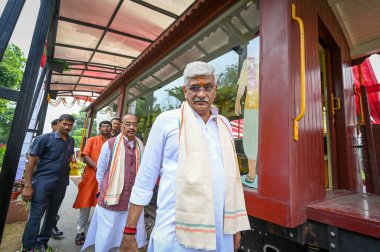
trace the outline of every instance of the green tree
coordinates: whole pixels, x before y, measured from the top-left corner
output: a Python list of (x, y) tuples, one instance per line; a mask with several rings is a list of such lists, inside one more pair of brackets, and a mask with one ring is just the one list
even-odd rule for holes
[[(13, 44), (10, 44), (5, 51), (4, 57), (0, 63), (0, 86), (16, 90), (19, 90), (21, 85), (23, 75), (23, 71), (25, 66), (26, 60), (23, 53), (19, 47)], [(15, 103), (7, 100), (0, 99), (0, 143), (6, 143), (8, 138), (15, 108)]]
[(80, 148), (80, 144), (82, 140), (82, 133), (86, 114), (83, 110), (78, 113), (80, 114), (72, 114), (75, 120), (75, 123), (72, 130), (71, 131), (70, 135), (74, 138), (75, 142), (74, 145), (76, 148)]
[(183, 101), (185, 100), (185, 96), (183, 91), (182, 86), (176, 86), (178, 87), (174, 87), (170, 89), (166, 89), (165, 91), (167, 92), (169, 96), (171, 96), (175, 98), (179, 101), (182, 102), (180, 103), (179, 103), (178, 107), (180, 107), (180, 106)]
[(225, 70), (220, 74), (218, 76), (218, 87), (223, 87), (227, 86), (236, 85), (239, 76), (238, 75), (238, 68), (237, 64), (233, 64), (231, 65), (227, 65)]
[(237, 83), (238, 79), (238, 68), (236, 64), (232, 64), (227, 66), (223, 72), (218, 76), (218, 88), (216, 97), (213, 103), (219, 108), (219, 113), (223, 115), (228, 118), (234, 116), (236, 96), (237, 91), (238, 87)]
[(1, 146), (0, 149), (0, 172), (1, 170), (3, 161), (5, 153), (6, 147), (7, 146)]
[(7, 143), (8, 138), (10, 131), (16, 104), (13, 102), (5, 100), (0, 99), (0, 143)]
[(137, 100), (136, 105), (136, 114), (139, 118), (140, 119), (139, 124), (139, 134), (138, 132), (139, 137), (146, 141), (149, 135), (149, 133), (154, 121), (159, 114), (163, 112), (159, 104), (156, 103), (157, 99), (154, 95), (153, 93), (150, 94)]
[(9, 44), (7, 48), (4, 55), (3, 59), (0, 64), (0, 82), (1, 86), (13, 89), (19, 90), (21, 83), (23, 75), (23, 71), (25, 66), (26, 60), (23, 53), (19, 47), (13, 44)]

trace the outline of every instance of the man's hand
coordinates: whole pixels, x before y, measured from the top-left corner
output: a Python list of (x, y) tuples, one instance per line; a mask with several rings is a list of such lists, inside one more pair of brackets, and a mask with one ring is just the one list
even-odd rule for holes
[(234, 235), (233, 234), (234, 246), (234, 251), (238, 251), (237, 250), (240, 246), (241, 238), (241, 234), (242, 233), (238, 232)]
[(28, 202), (28, 201), (32, 200), (34, 189), (33, 191), (32, 182), (32, 178), (37, 164), (39, 160), (39, 158), (38, 156), (30, 155), (29, 160), (25, 168), (25, 185), (22, 194), (22, 198), (23, 200)]
[[(143, 206), (130, 203), (130, 205), (128, 211), (128, 215), (127, 219), (126, 228), (129, 227), (127, 228), (135, 229), (137, 226), (138, 221), (141, 214), (143, 210)], [(123, 235), (120, 247), (119, 252), (138, 252), (138, 249), (136, 240), (135, 235), (131, 235), (123, 234)]]
[(22, 192), (22, 199), (27, 202), (31, 200), (32, 200), (33, 194), (34, 191), (32, 186), (31, 185), (29, 186), (24, 186), (24, 188)]
[(83, 159), (85, 164), (86, 164), (92, 168), (96, 170), (97, 168), (97, 163), (93, 160), (92, 160), (90, 156), (86, 155), (83, 155)]
[(138, 252), (138, 248), (136, 240), (135, 235), (126, 235), (124, 234), (122, 238), (121, 246), (120, 247), (119, 252)]

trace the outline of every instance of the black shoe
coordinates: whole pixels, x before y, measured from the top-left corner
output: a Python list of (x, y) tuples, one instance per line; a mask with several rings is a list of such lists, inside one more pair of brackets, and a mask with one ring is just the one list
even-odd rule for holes
[(53, 252), (53, 249), (49, 246), (45, 244), (39, 244), (38, 246), (37, 244), (34, 250), (34, 252)]
[(53, 232), (52, 238), (57, 239), (64, 234), (63, 233), (63, 232), (58, 229), (57, 224), (58, 221), (60, 217), (59, 216), (58, 214), (55, 219), (53, 228), (52, 229), (52, 234)]
[(62, 237), (63, 233), (63, 232), (58, 229), (57, 226), (54, 226), (52, 230), (53, 235), (52, 238), (55, 239), (59, 239), (61, 235)]

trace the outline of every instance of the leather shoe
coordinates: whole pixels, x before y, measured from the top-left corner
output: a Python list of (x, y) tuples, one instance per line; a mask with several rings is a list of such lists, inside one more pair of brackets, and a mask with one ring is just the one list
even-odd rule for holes
[(53, 225), (52, 232), (52, 238), (56, 239), (60, 239), (58, 238), (63, 235), (63, 232), (58, 229), (57, 224), (60, 217), (59, 215), (56, 215)]
[(61, 235), (62, 237), (63, 233), (63, 232), (58, 229), (57, 226), (54, 226), (52, 230), (53, 236), (52, 234), (52, 238), (56, 239), (60, 238)]

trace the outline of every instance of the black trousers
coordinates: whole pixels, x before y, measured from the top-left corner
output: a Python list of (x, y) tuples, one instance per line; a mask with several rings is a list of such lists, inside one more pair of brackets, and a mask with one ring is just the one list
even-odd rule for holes
[[(49, 189), (42, 187), (33, 187), (34, 191), (32, 200), (28, 220), (24, 232), (22, 240), (24, 249), (33, 249), (37, 245), (44, 244), (46, 245), (49, 239), (52, 235), (52, 229), (54, 225), (57, 214), (65, 195), (67, 187), (58, 187)], [(44, 223), (40, 231), (40, 226), (42, 218), (45, 213)]]

